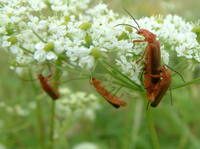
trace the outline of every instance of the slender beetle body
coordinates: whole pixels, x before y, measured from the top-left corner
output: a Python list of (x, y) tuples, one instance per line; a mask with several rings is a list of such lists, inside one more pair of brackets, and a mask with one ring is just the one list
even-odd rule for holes
[(49, 83), (48, 80), (49, 82), (49, 77), (44, 77), (41, 73), (40, 75), (39, 73), (38, 78), (40, 82), (40, 84), (43, 90), (54, 100), (58, 99), (60, 96), (59, 91), (58, 93), (57, 89), (53, 88)]
[(120, 98), (112, 94), (103, 86), (102, 86), (100, 81), (95, 78), (91, 78), (91, 84), (95, 87), (97, 92), (104, 97), (104, 99), (116, 108), (119, 108), (121, 106), (125, 106), (127, 105), (126, 102), (123, 101), (119, 99)]
[(159, 66), (160, 76), (160, 80), (155, 84), (153, 93), (154, 93), (155, 98), (153, 102), (151, 102), (151, 105), (152, 107), (156, 107), (159, 103), (164, 95), (168, 89), (170, 85), (171, 81), (171, 74), (169, 70), (163, 66), (161, 66), (160, 68)]

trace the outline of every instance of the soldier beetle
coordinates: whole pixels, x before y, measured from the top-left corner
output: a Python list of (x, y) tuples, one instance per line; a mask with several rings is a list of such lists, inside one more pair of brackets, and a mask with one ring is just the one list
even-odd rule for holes
[(119, 108), (121, 106), (126, 106), (127, 104), (127, 103), (119, 99), (119, 97), (116, 97), (118, 96), (112, 94), (103, 86), (102, 85), (100, 81), (93, 77), (92, 79), (91, 77), (91, 81), (90, 83), (95, 87), (97, 92), (108, 102), (116, 108)]
[(160, 66), (160, 50), (159, 48), (155, 48), (155, 46), (151, 43), (150, 42), (147, 46), (146, 50), (145, 51), (145, 58), (144, 75), (144, 87), (147, 91), (147, 98), (152, 101), (155, 98), (151, 98), (153, 97), (151, 96), (154, 89), (153, 88), (154, 85), (158, 82), (159, 82), (160, 78), (158, 77), (152, 77), (152, 75), (160, 75), (159, 69), (158, 69)]
[[(124, 9), (133, 20), (136, 23), (137, 27), (127, 24), (119, 24), (115, 26), (124, 25), (129, 26), (135, 29), (136, 29), (137, 33), (138, 34), (143, 36), (145, 38), (142, 40), (133, 40), (133, 43), (142, 42), (147, 42), (147, 46), (142, 56), (142, 60), (145, 55), (145, 68), (147, 72), (148, 73), (155, 74), (153, 75), (159, 74), (159, 70), (158, 69), (161, 65), (161, 57), (160, 48), (160, 44), (158, 40), (156, 40), (156, 36), (155, 34), (151, 32), (146, 29), (141, 29), (138, 23), (132, 15), (125, 9)], [(157, 78), (153, 78), (153, 82), (159, 81), (158, 80)]]
[(44, 77), (41, 73), (40, 75), (39, 73), (38, 78), (40, 82), (40, 84), (43, 90), (54, 100), (58, 99), (60, 96), (60, 95), (57, 89), (52, 87), (49, 83), (48, 81), (49, 81), (52, 75), (50, 75), (46, 77)]
[(160, 75), (152, 75), (153, 78), (159, 78), (159, 81), (158, 82), (154, 84), (153, 89), (153, 93), (152, 91), (153, 97), (153, 101), (152, 99), (151, 105), (152, 107), (156, 107), (159, 103), (164, 95), (168, 89), (170, 85), (171, 81), (171, 73), (166, 67), (162, 66), (160, 66), (158, 70), (160, 71)]

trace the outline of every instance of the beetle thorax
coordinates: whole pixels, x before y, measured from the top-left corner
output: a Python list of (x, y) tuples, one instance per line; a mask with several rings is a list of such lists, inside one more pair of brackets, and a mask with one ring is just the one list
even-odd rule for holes
[(149, 31), (145, 29), (140, 29), (138, 32), (138, 34), (142, 35), (143, 37), (144, 35), (145, 40), (151, 43), (154, 42), (155, 42), (156, 38), (156, 35)]

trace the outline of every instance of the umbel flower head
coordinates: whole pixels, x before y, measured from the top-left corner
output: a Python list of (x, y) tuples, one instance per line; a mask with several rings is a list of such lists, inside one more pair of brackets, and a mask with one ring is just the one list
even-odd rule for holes
[(70, 118), (74, 119), (82, 117), (86, 117), (91, 120), (94, 120), (95, 118), (95, 112), (101, 108), (100, 104), (97, 97), (93, 94), (88, 94), (84, 92), (74, 92), (68, 88), (64, 87), (59, 90), (62, 95), (61, 99), (57, 101), (57, 107), (58, 115), (64, 119), (69, 118), (69, 116), (73, 116)]
[[(10, 1), (4, 0), (0, 0), (0, 32), (1, 48), (9, 52), (12, 56), (11, 63), (14, 68), (22, 67), (23, 68), (31, 67), (35, 69), (44, 64), (55, 66), (59, 63), (59, 68), (66, 68), (69, 64), (72, 69), (90, 70), (91, 72), (100, 60), (108, 62), (115, 66), (124, 74), (132, 80), (139, 83), (139, 75), (142, 68), (141, 64), (136, 63), (138, 57), (144, 50), (146, 45), (142, 43), (140, 44), (133, 44), (132, 40), (141, 39), (142, 37), (136, 34), (135, 30), (129, 27), (121, 26), (114, 27), (118, 24), (122, 23), (133, 24), (134, 22), (128, 17), (120, 17), (118, 14), (107, 8), (105, 4), (101, 3), (91, 8), (87, 7), (91, 0), (70, 0), (66, 1), (58, 0), (14, 0)], [(184, 57), (187, 59), (193, 59), (200, 63), (200, 46), (198, 42), (199, 37), (196, 30), (193, 29), (193, 25), (180, 17), (175, 15), (169, 15), (165, 16), (159, 16), (145, 17), (137, 20), (141, 27), (147, 29), (157, 35), (157, 37), (160, 42), (163, 61), (166, 65), (169, 61), (169, 52), (175, 52), (178, 57)]]

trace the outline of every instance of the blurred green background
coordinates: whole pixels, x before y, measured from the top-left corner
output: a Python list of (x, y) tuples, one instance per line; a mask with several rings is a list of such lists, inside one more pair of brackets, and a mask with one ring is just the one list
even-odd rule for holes
[[(83, 119), (78, 120), (76, 124), (72, 124), (80, 128), (76, 131), (72, 131), (71, 135), (67, 135), (62, 139), (55, 142), (55, 148), (62, 149), (71, 149), (77, 144), (84, 142), (92, 142), (98, 145), (100, 149), (153, 149), (151, 138), (151, 134), (148, 129), (148, 120), (146, 116), (146, 104), (140, 99), (132, 97), (132, 98), (127, 99), (129, 106), (119, 109), (115, 109), (103, 100), (102, 101), (102, 108), (97, 111), (95, 121), (90, 121)], [(1, 70), (0, 77), (0, 149), (2, 149), (1, 144), (5, 146), (6, 149), (35, 149), (39, 148), (38, 132), (37, 111), (31, 107), (32, 102), (34, 102), (34, 93), (32, 90), (31, 83), (20, 79), (13, 71), (9, 69), (9, 57), (5, 52), (1, 50), (0, 66)], [(200, 149), (200, 112), (199, 85), (194, 85), (183, 89), (173, 90), (173, 106), (170, 105), (170, 97), (168, 92), (162, 102), (157, 108), (151, 110), (161, 149)], [(196, 21), (200, 16), (199, 10), (200, 0), (124, 0), (104, 0), (108, 7), (124, 15), (123, 7), (127, 9), (136, 17), (148, 16), (160, 14), (177, 14), (187, 19), (187, 20)], [(181, 72), (186, 80), (191, 80), (192, 78), (200, 76), (198, 70), (193, 73), (186, 71)], [(18, 106), (30, 110), (28, 116), (24, 112), (24, 116), (20, 116), (12, 109), (17, 109)], [(41, 106), (43, 111), (48, 111), (44, 114), (47, 123), (45, 127), (49, 128), (48, 123), (49, 114), (48, 113), (49, 108), (44, 102)], [(174, 77), (172, 81), (179, 83), (181, 82), (178, 77)], [(89, 85), (87, 81), (84, 85)], [(75, 128), (71, 127), (68, 131)], [(76, 87), (77, 82), (73, 84)]]
[(109, 7), (118, 12), (123, 13), (123, 7), (129, 10), (134, 16), (138, 16), (138, 17), (155, 15), (160, 14), (176, 14), (181, 16), (189, 20), (194, 20), (199, 19), (200, 15), (199, 11), (200, 1), (198, 0), (103, 0), (104, 2), (108, 4)]

